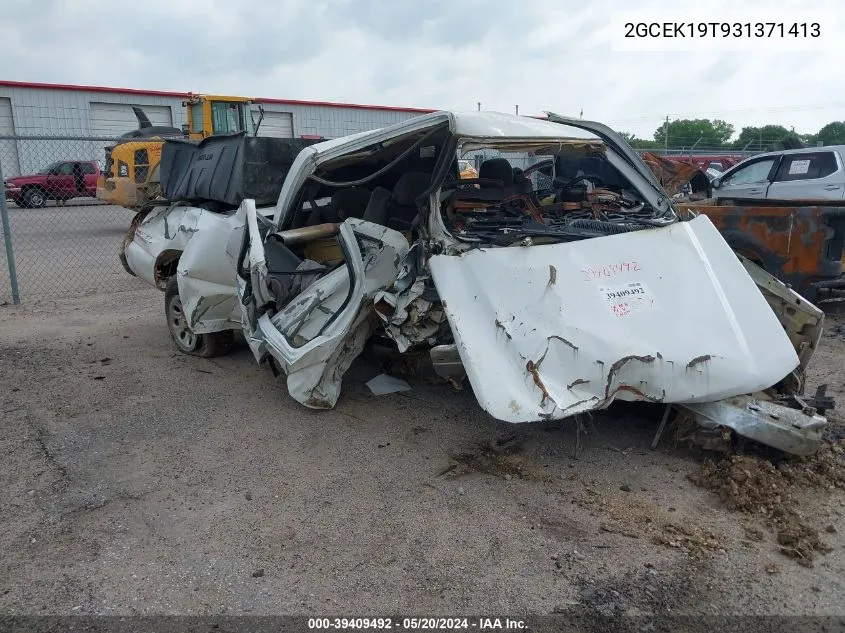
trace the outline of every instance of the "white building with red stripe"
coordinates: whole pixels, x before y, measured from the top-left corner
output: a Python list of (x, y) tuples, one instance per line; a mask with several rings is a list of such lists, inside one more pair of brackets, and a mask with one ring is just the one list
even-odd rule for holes
[[(44, 156), (38, 156), (37, 141), (17, 141), (9, 137), (17, 136), (30, 137), (113, 138), (138, 127), (132, 106), (140, 106), (154, 125), (181, 127), (186, 121), (182, 102), (189, 93), (90, 86), (0, 81), (0, 159), (5, 177), (26, 173), (43, 166)], [(427, 109), (284, 99), (243, 95), (255, 98), (255, 103), (263, 106), (265, 113), (259, 132), (260, 136), (333, 138), (388, 125), (431, 111)], [(100, 143), (85, 143), (84, 148), (97, 147), (95, 154), (99, 154)], [(100, 159), (99, 155), (72, 157)]]

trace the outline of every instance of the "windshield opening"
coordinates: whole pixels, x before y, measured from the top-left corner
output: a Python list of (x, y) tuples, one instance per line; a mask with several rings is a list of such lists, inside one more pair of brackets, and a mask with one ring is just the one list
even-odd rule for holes
[(608, 158), (608, 149), (600, 139), (564, 139), (551, 142), (505, 142), (464, 146), (458, 150), (457, 160), (461, 178), (444, 183), (440, 196), (442, 221), (446, 229), (459, 240), (480, 245), (509, 245), (527, 240), (532, 243), (568, 241), (638, 230), (668, 223), (631, 182)]
[(254, 125), (251, 112), (248, 104), (242, 103), (214, 102), (212, 106), (213, 134), (228, 134), (232, 133), (245, 132), (249, 135), (254, 134)]
[(46, 167), (38, 172), (37, 173), (41, 175), (47, 175), (56, 169), (57, 169), (61, 162), (55, 162), (50, 164)]

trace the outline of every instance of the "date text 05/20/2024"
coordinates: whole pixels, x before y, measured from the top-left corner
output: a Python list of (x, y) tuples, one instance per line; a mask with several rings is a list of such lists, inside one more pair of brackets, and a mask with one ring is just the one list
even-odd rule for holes
[(424, 617), (410, 618), (308, 618), (308, 628), (314, 630), (336, 630), (341, 629), (364, 630), (463, 630), (523, 630), (526, 626), (524, 621), (519, 619), (492, 617), (467, 618), (463, 617), (449, 618)]

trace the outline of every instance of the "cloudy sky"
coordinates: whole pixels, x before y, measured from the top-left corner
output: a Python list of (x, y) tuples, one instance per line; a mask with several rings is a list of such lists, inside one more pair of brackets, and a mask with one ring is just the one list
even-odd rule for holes
[[(722, 118), (740, 127), (776, 122), (801, 132), (814, 132), (828, 121), (845, 119), (845, 68), (842, 54), (828, 51), (760, 51), (620, 52), (621, 33), (613, 29), (611, 14), (631, 5), (647, 19), (692, 19), (678, 5), (698, 7), (695, 18), (729, 22), (738, 3), (751, 18), (766, 22), (787, 14), (803, 19), (805, 2), (786, 0), (627, 1), (581, 0), (262, 0), (146, 0), (130, 3), (107, 0), (3, 0), (0, 79), (67, 83), (452, 109), (474, 109), (480, 100), (483, 109), (536, 114), (549, 110), (599, 120), (648, 139), (667, 115), (673, 118)], [(834, 1), (813, 2), (825, 33), (845, 42), (845, 11)]]

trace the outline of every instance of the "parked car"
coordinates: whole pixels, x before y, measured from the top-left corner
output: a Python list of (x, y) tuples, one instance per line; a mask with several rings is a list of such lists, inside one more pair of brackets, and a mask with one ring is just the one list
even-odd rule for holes
[(43, 208), (49, 200), (63, 202), (69, 199), (79, 197), (96, 197), (97, 179), (100, 173), (99, 163), (95, 161), (58, 161), (35, 174), (6, 178), (4, 184), (6, 198), (19, 206), (27, 208)]
[(729, 169), (712, 181), (714, 200), (757, 200), (762, 199), (785, 200), (845, 200), (845, 146), (816, 147), (770, 152), (756, 155)]
[[(345, 372), (373, 336), (394, 346), (397, 352), (425, 351), (438, 374), (458, 383), (467, 378), (481, 407), (498, 420), (515, 423), (564, 418), (606, 408), (616, 401), (660, 402), (683, 410), (705, 430), (733, 432), (795, 454), (813, 453), (821, 444), (826, 420), (810, 399), (793, 397), (803, 388), (802, 374), (821, 336), (824, 313), (751, 262), (738, 257), (706, 215), (682, 216), (643, 160), (616, 133), (601, 124), (549, 114), (547, 120), (503, 114), (435, 112), (379, 129), (305, 146), (284, 166), (275, 205), (238, 193), (259, 180), (244, 170), (259, 168), (233, 146), (239, 139), (208, 139), (193, 147), (167, 140), (163, 149), (161, 182), (168, 204), (138, 213), (126, 235), (121, 256), (127, 271), (164, 291), (164, 318), (175, 346), (184, 353), (210, 357), (228, 352), (235, 331), (242, 331), (256, 361), (285, 376), (289, 395), (307, 408), (330, 409), (336, 405)], [(480, 179), (460, 179), (460, 153), (479, 150), (490, 156), (479, 168)], [(507, 157), (539, 160), (517, 175)], [(259, 147), (255, 151), (273, 157), (283, 152)], [(285, 139), (258, 139), (249, 142), (271, 144)]]

